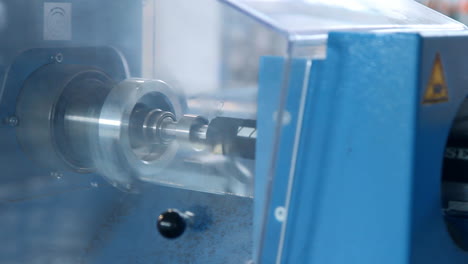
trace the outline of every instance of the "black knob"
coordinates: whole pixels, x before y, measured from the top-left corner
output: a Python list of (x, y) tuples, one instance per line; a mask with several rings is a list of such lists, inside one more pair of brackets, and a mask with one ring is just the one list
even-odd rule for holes
[(169, 209), (169, 210), (163, 213), (158, 217), (157, 226), (159, 232), (162, 236), (166, 238), (173, 239), (177, 238), (182, 235), (185, 231), (187, 225), (185, 219), (179, 211), (173, 209)]

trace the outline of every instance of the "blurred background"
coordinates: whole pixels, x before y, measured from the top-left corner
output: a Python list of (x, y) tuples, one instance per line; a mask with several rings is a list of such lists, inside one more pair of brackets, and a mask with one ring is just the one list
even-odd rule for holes
[(468, 0), (419, 0), (417, 1), (428, 6), (433, 9), (445, 14), (465, 24), (468, 24)]
[[(284, 39), (239, 12), (212, 0), (189, 1), (177, 0), (166, 1), (154, 0), (147, 0), (144, 11), (149, 16), (143, 16), (149, 19), (157, 19), (156, 23), (144, 23), (147, 32), (155, 33), (157, 46), (150, 39), (142, 41), (146, 47), (145, 52), (149, 55), (153, 52), (153, 56), (145, 56), (143, 77), (157, 78), (182, 88), (186, 93), (197, 92), (209, 92), (220, 89), (241, 88), (250, 88), (255, 85), (257, 80), (258, 58), (262, 55), (277, 55), (286, 49)], [(149, 37), (154, 34), (144, 34)], [(154, 12), (153, 16), (148, 14)]]

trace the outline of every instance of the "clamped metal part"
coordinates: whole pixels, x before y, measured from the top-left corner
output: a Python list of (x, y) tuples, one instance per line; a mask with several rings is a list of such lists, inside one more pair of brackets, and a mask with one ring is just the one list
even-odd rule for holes
[(136, 179), (150, 181), (170, 163), (175, 156), (178, 146), (177, 141), (168, 142), (160, 139), (159, 132), (160, 122), (166, 118), (179, 118), (182, 114), (183, 105), (180, 99), (167, 84), (161, 81), (151, 80), (130, 79), (123, 82), (111, 90), (102, 107), (99, 122), (99, 142), (93, 152), (95, 159), (100, 161), (99, 172), (116, 185), (122, 186), (126, 189), (131, 188), (132, 182)]
[(109, 76), (100, 69), (79, 65), (51, 64), (42, 67), (28, 77), (17, 100), (16, 114), (21, 123), (17, 127), (17, 138), (22, 148), (32, 160), (44, 167), (64, 171), (70, 170), (81, 173), (97, 172), (104, 176), (114, 185), (129, 189), (136, 178), (150, 177), (163, 169), (173, 158), (177, 149), (177, 143), (165, 141), (158, 135), (143, 134), (149, 130), (148, 124), (159, 126), (159, 121), (168, 118), (175, 120), (182, 116), (183, 102), (163, 81), (131, 79), (116, 85)]
[(137, 181), (158, 181), (157, 175), (173, 161), (179, 148), (183, 147), (198, 151), (204, 150), (232, 157), (255, 159), (256, 121), (224, 117), (217, 117), (210, 122), (204, 117), (189, 114), (183, 115), (186, 101), (165, 83), (158, 80), (128, 79), (116, 85), (103, 71), (96, 68), (78, 65), (61, 65), (53, 64), (42, 67), (30, 76), (25, 83), (17, 103), (17, 115), (20, 121), (17, 131), (18, 140), (25, 151), (32, 159), (43, 166), (57, 170), (70, 170), (82, 173), (96, 172), (102, 175), (113, 185), (128, 190), (133, 189), (133, 184)]
[(46, 167), (62, 170), (71, 170), (83, 173), (95, 171), (95, 163), (89, 154), (98, 136), (97, 120), (99, 119), (100, 108), (114, 84), (110, 77), (102, 71), (96, 68), (78, 65), (69, 65), (49, 64), (38, 69), (26, 80), (17, 101), (16, 114), (20, 123), (17, 127), (17, 138), (22, 148), (34, 161)]

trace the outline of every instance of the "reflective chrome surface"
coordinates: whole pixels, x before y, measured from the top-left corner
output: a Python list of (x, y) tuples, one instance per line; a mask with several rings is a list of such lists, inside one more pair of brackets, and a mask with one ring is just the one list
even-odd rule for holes
[(121, 83), (110, 92), (101, 110), (99, 121), (99, 141), (95, 146), (92, 154), (95, 160), (101, 164), (98, 169), (100, 174), (104, 175), (113, 185), (120, 186), (126, 189), (131, 189), (135, 179), (149, 179), (161, 172), (174, 157), (178, 147), (178, 143), (174, 141), (167, 144), (163, 142), (154, 144), (138, 144), (134, 138), (139, 136), (131, 126), (142, 128), (143, 123), (138, 123), (139, 118), (135, 117), (139, 111), (146, 112), (142, 109), (152, 109), (145, 116), (155, 109), (170, 112), (177, 118), (182, 115), (183, 107), (180, 99), (163, 81), (152, 81), (136, 79), (130, 79)]
[(97, 120), (102, 103), (112, 86), (112, 80), (103, 72), (90, 66), (51, 64), (42, 67), (32, 74), (26, 81), (21, 91), (16, 108), (17, 115), (20, 123), (17, 129), (17, 137), (24, 151), (38, 164), (52, 169), (69, 170), (80, 172), (90, 172), (94, 170), (94, 162), (89, 156), (89, 151), (93, 143), (90, 136), (97, 136)]

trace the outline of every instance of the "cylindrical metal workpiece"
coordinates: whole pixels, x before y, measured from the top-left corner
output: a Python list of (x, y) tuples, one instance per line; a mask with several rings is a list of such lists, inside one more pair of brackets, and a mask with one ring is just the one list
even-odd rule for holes
[(170, 120), (166, 120), (161, 127), (161, 135), (166, 138), (175, 137), (179, 141), (183, 142), (200, 143), (206, 139), (206, 128), (209, 121), (204, 118), (199, 116), (191, 115), (185, 115), (176, 122), (170, 122)]
[(25, 82), (17, 103), (17, 115), (20, 121), (17, 131), (17, 137), (23, 149), (34, 161), (48, 168), (62, 170), (71, 170), (84, 173), (93, 171), (95, 166), (90, 154), (92, 145), (96, 144), (98, 137), (97, 127), (101, 107), (107, 95), (113, 86), (112, 80), (101, 70), (91, 67), (79, 65), (65, 65), (51, 64), (42, 67), (32, 74)]
[[(33, 73), (25, 83), (17, 104), (18, 126), (18, 139), (23, 148), (32, 158), (45, 167), (58, 170), (69, 170), (86, 173), (95, 172), (103, 176), (114, 186), (127, 190), (137, 190), (142, 181), (173, 185), (213, 192), (226, 192), (250, 196), (256, 135), (255, 121), (229, 117), (216, 117), (211, 122), (199, 115), (184, 114), (187, 110), (184, 97), (177, 93), (161, 80), (128, 79), (116, 85), (104, 72), (90, 67), (71, 65), (48, 65)], [(223, 105), (230, 106), (226, 101)]]

